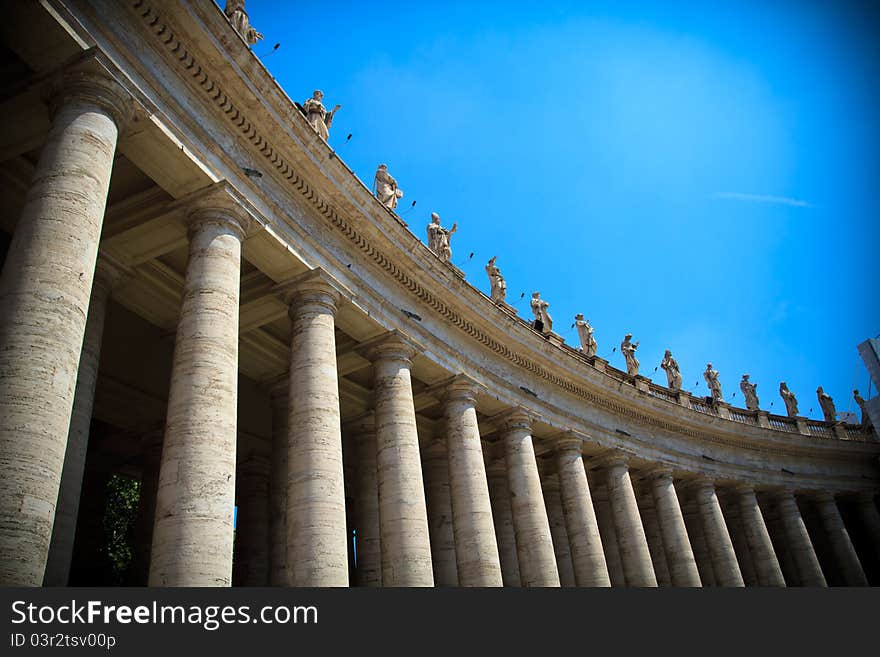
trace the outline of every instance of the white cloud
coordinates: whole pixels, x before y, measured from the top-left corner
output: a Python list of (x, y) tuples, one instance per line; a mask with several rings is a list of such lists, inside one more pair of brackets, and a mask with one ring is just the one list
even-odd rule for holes
[(803, 200), (779, 196), (731, 192), (716, 192), (711, 198), (763, 203), (780, 204), (795, 207), (813, 207), (811, 203)]

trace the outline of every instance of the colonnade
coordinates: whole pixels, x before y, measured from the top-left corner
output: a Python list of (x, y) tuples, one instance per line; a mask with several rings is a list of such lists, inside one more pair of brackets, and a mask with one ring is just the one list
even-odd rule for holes
[[(844, 584), (867, 584), (865, 573), (832, 492), (768, 489), (642, 463), (634, 454), (613, 448), (584, 457), (585, 442), (573, 431), (541, 439), (540, 457), (533, 434), (535, 416), (520, 406), (487, 418), (492, 432), (482, 436), (477, 399), (487, 391), (463, 372), (429, 389), (442, 406), (442, 434), (426, 448), (419, 441), (411, 368), (421, 346), (396, 329), (356, 347), (372, 366), (371, 412), (344, 426), (340, 411), (336, 334), (337, 305), (352, 293), (327, 272), (317, 268), (277, 286), (273, 292), (288, 306), (291, 328), (289, 373), (270, 385), (272, 429), (270, 457), (237, 455), (238, 354), (242, 242), (255, 225), (255, 216), (230, 185), (218, 183), (177, 202), (188, 229), (189, 252), (178, 319), (165, 426), (146, 441), (139, 568), (151, 586), (225, 586), (233, 584), (289, 586), (640, 586), (744, 586), (746, 578), (761, 586), (824, 585), (828, 583), (798, 502), (812, 504)], [(111, 76), (93, 63), (69, 71), (56, 89), (52, 126), (11, 245), (0, 285), (0, 577), (2, 585), (66, 584), (69, 571), (105, 310), (115, 282), (127, 272), (97, 253), (117, 136), (129, 113), (129, 100)], [(859, 514), (876, 550), (880, 544), (880, 519), (872, 494), (859, 498)], [(356, 447), (354, 511), (347, 510), (342, 438)], [(233, 510), (237, 499), (241, 521), (233, 560)], [(782, 529), (774, 536), (764, 515), (771, 505)], [(788, 579), (777, 551), (781, 544), (794, 566)], [(351, 581), (352, 526), (355, 530), (355, 581)]]

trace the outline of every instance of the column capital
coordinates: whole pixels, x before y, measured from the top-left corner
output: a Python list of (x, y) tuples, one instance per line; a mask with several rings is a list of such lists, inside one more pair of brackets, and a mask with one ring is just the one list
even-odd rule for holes
[(831, 502), (836, 504), (836, 497), (834, 492), (828, 489), (816, 489), (809, 491), (808, 495), (815, 501), (824, 503)]
[(95, 275), (93, 285), (103, 289), (109, 294), (116, 287), (126, 282), (134, 277), (134, 272), (128, 267), (122, 264), (112, 256), (100, 251), (97, 261)]
[(473, 405), (476, 401), (476, 395), (486, 391), (486, 387), (466, 374), (461, 373), (432, 385), (421, 392), (436, 395), (443, 402), (455, 400), (469, 401)]
[(321, 268), (315, 268), (275, 286), (273, 290), (289, 307), (289, 313), (293, 319), (302, 304), (315, 304), (326, 307), (335, 315), (338, 303), (343, 296), (348, 291), (338, 280)]
[(732, 487), (732, 491), (738, 496), (745, 495), (755, 495), (757, 491), (755, 489), (754, 485), (750, 483), (746, 482), (738, 482)]
[(705, 491), (709, 489), (715, 490), (716, 481), (713, 477), (705, 475), (697, 475), (683, 479), (682, 488), (695, 491), (696, 492)]
[(856, 492), (856, 501), (859, 503), (868, 503), (873, 504), (875, 496), (877, 492), (876, 490), (861, 490)]
[(54, 116), (60, 108), (69, 103), (81, 102), (96, 106), (109, 114), (120, 132), (124, 129), (134, 115), (134, 101), (132, 96), (120, 83), (112, 71), (112, 65), (104, 55), (94, 48), (84, 52), (73, 62), (67, 65), (53, 76), (49, 83), (47, 98), (50, 110), (50, 116)]
[(571, 430), (567, 430), (551, 438), (550, 442), (557, 454), (561, 456), (572, 455), (583, 456), (582, 452), (584, 441), (578, 434)]
[(617, 449), (611, 449), (591, 459), (590, 464), (590, 469), (599, 468), (604, 468), (619, 467), (623, 466), (628, 468), (632, 455)]
[(357, 346), (355, 351), (372, 362), (382, 360), (403, 361), (411, 364), (412, 358), (424, 349), (421, 345), (397, 329), (395, 329)]
[(664, 481), (673, 479), (673, 467), (663, 464), (656, 464), (644, 470), (639, 473), (639, 478), (646, 480), (652, 483), (656, 481)]
[(515, 430), (523, 430), (531, 432), (533, 423), (537, 419), (536, 415), (521, 407), (515, 407), (493, 416), (492, 420), (502, 431), (507, 432)]
[(183, 214), (183, 220), (187, 227), (190, 239), (192, 239), (193, 233), (208, 225), (219, 225), (234, 233), (240, 241), (260, 228), (257, 212), (244, 196), (238, 193), (228, 181), (221, 180), (182, 197), (168, 205), (170, 211), (177, 210)]

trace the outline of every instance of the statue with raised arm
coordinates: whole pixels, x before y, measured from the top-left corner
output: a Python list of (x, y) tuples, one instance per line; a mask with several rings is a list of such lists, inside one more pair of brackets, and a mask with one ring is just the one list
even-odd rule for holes
[(707, 366), (703, 374), (707, 384), (710, 390), (713, 403), (723, 402), (722, 390), (718, 371), (713, 369), (711, 361)]
[(626, 361), (627, 373), (632, 376), (638, 375), (640, 363), (635, 356), (635, 352), (639, 345), (639, 342), (633, 343), (631, 342), (632, 334), (626, 334), (624, 339), (620, 345), (620, 349)]
[(862, 397), (857, 389), (853, 391), (854, 399), (859, 407), (861, 412), (861, 426), (864, 431), (868, 431), (871, 427), (871, 423), (866, 406), (866, 400)]
[(666, 372), (669, 390), (676, 391), (681, 390), (682, 381), (682, 377), (679, 366), (676, 360), (672, 355), (670, 350), (667, 349), (661, 362), (661, 368)]
[(391, 210), (395, 209), (399, 199), (404, 196), (403, 191), (399, 189), (396, 180), (388, 173), (386, 164), (380, 164), (376, 172), (374, 179), (373, 192), (377, 199), (386, 207)]
[(837, 412), (832, 398), (829, 394), (825, 393), (822, 386), (819, 386), (816, 391), (819, 404), (823, 413), (825, 422), (832, 423), (836, 423)]
[(498, 303), (504, 302), (506, 297), (506, 282), (496, 264), (497, 256), (493, 256), (488, 262), (485, 268), (490, 281), (491, 290), (490, 295), (493, 302)]
[(552, 319), (548, 312), (549, 303), (539, 297), (540, 292), (534, 292), (530, 301), (530, 306), (533, 312), (535, 319), (534, 328), (540, 331), (545, 335), (549, 335), (552, 330)]
[(255, 30), (249, 23), (249, 19), (244, 7), (246, 0), (227, 0), (224, 11), (225, 14), (234, 28), (249, 45), (253, 45), (258, 41), (263, 39), (263, 35)]
[(779, 393), (783, 400), (785, 405), (788, 417), (797, 417), (799, 414), (798, 403), (795, 395), (788, 387), (786, 382), (780, 382), (779, 389)]
[(742, 392), (745, 398), (746, 408), (749, 410), (755, 411), (759, 409), (759, 401), (756, 392), (757, 384), (751, 383), (749, 380), (750, 374), (743, 374), (740, 386)]
[(593, 336), (594, 330), (588, 320), (584, 320), (583, 314), (579, 313), (575, 316), (577, 330), (581, 345), (581, 349), (586, 356), (592, 357), (596, 355), (597, 349), (597, 343)]
[(431, 212), (431, 223), (427, 226), (428, 246), (442, 261), (447, 262), (451, 261), (451, 249), (450, 242), (452, 234), (456, 232), (457, 228), (457, 223), (453, 223), (452, 227), (448, 229), (443, 228), (440, 223), (440, 218), (437, 213)]
[(302, 106), (307, 119), (309, 123), (318, 134), (326, 141), (329, 139), (329, 131), (334, 115), (342, 107), (338, 103), (333, 109), (328, 112), (325, 108), (322, 102), (323, 98), (323, 93), (320, 89), (313, 92), (313, 97), (305, 101)]

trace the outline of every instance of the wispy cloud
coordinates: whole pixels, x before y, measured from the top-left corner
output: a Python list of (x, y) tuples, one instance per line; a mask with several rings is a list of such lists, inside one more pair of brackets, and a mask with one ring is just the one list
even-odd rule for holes
[(803, 200), (780, 196), (766, 195), (732, 192), (718, 192), (712, 195), (712, 198), (761, 203), (780, 204), (795, 207), (813, 207), (811, 203)]

